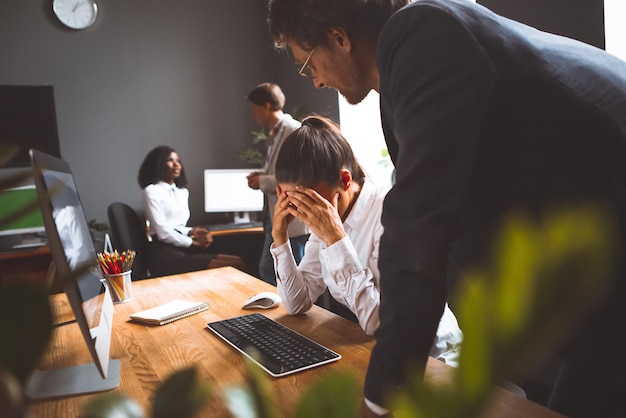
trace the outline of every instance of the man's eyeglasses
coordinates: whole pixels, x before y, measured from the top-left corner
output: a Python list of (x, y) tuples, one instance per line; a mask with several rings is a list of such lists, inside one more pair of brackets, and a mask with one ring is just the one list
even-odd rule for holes
[(298, 74), (304, 77), (310, 78), (314, 78), (315, 76), (315, 72), (314, 68), (308, 65), (309, 62), (312, 56), (315, 51), (315, 47), (309, 54), (308, 56), (298, 71)]

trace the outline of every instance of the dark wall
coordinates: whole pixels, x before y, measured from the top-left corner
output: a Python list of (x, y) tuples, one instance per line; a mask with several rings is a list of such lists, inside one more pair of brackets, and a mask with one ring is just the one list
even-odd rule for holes
[[(336, 93), (330, 90), (315, 91), (310, 82), (296, 75), (291, 55), (274, 52), (265, 24), (266, 2), (262, 0), (177, 0), (99, 0), (99, 18), (93, 27), (83, 31), (65, 29), (52, 14), (52, 0), (0, 0), (0, 84), (49, 84), (54, 86), (62, 157), (69, 161), (75, 173), (88, 218), (106, 222), (106, 206), (114, 200), (125, 201), (137, 209), (141, 208), (140, 190), (136, 182), (137, 169), (144, 155), (156, 145), (169, 144), (179, 151), (190, 177), (192, 223), (202, 223), (206, 218), (203, 213), (202, 172), (203, 168), (233, 168), (246, 166), (237, 154), (250, 143), (250, 131), (257, 128), (250, 117), (244, 97), (253, 86), (262, 81), (273, 81), (282, 85), (287, 97), (287, 111), (299, 106), (309, 112), (319, 112), (338, 118)], [(601, 47), (604, 43), (602, 2), (594, 0), (577, 0), (574, 8), (570, 0), (478, 0), (482, 4), (501, 14), (551, 32), (567, 35)]]
[(599, 0), (478, 0), (477, 2), (499, 14), (545, 31), (573, 38), (595, 46), (604, 49), (605, 45), (604, 24), (604, 2)]
[(206, 168), (232, 168), (247, 167), (237, 153), (250, 144), (250, 131), (257, 129), (250, 116), (245, 96), (258, 82), (271, 81), (281, 84), (287, 97), (287, 111), (297, 106), (338, 118), (337, 95), (332, 91), (316, 92), (309, 81), (299, 78), (295, 72), (292, 57), (274, 52), (265, 22), (266, 2), (257, 0), (176, 0), (103, 0), (98, 2), (99, 16), (93, 27), (82, 31), (70, 30), (61, 25), (52, 13), (52, 0), (1, 0), (0, 5), (0, 84), (49, 84), (54, 86), (61, 154), (72, 166), (88, 219), (106, 222), (106, 206), (115, 200), (125, 201), (137, 209), (141, 209), (141, 193), (136, 181), (137, 170), (145, 154), (156, 145), (167, 144), (173, 146), (181, 155), (190, 179), (192, 223), (202, 223), (205, 219), (203, 211), (202, 170)]

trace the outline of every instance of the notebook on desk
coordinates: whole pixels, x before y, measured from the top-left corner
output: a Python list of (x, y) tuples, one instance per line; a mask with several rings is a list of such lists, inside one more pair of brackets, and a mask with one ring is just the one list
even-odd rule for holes
[(341, 355), (313, 341), (277, 322), (259, 313), (254, 313), (224, 320), (208, 323), (207, 328), (254, 362), (273, 377), (280, 377), (339, 360)]
[(136, 321), (154, 325), (164, 325), (169, 323), (195, 314), (209, 309), (209, 306), (207, 302), (186, 301), (186, 300), (175, 299), (167, 303), (145, 310), (131, 314), (130, 318)]

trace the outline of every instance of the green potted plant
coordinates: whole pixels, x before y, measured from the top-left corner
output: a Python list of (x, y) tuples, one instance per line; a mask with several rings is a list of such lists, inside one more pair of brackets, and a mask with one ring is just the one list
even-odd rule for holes
[(255, 131), (251, 131), (252, 139), (252, 145), (246, 148), (239, 153), (240, 158), (250, 165), (262, 168), (265, 163), (266, 154), (269, 143), (269, 139), (263, 128)]

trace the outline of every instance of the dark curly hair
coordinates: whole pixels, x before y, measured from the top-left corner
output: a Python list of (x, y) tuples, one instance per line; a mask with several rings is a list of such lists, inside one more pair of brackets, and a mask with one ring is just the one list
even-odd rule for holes
[[(156, 184), (162, 180), (165, 169), (165, 164), (169, 156), (172, 152), (176, 152), (174, 149), (168, 146), (158, 146), (149, 152), (144, 159), (140, 167), (138, 175), (138, 181), (141, 188), (143, 189), (151, 184)], [(184, 167), (181, 160), (181, 173), (178, 179), (174, 180), (177, 187), (185, 187), (187, 184), (187, 180)]]
[(344, 168), (351, 172), (353, 180), (362, 186), (365, 179), (365, 173), (356, 158), (351, 147), (340, 131), (338, 126), (329, 119), (319, 116), (309, 116), (303, 120), (302, 126), (288, 136), (281, 147), (277, 159), (275, 170), (276, 179), (280, 183), (298, 184), (307, 187), (313, 187), (322, 182), (334, 187), (341, 183), (339, 172)]

